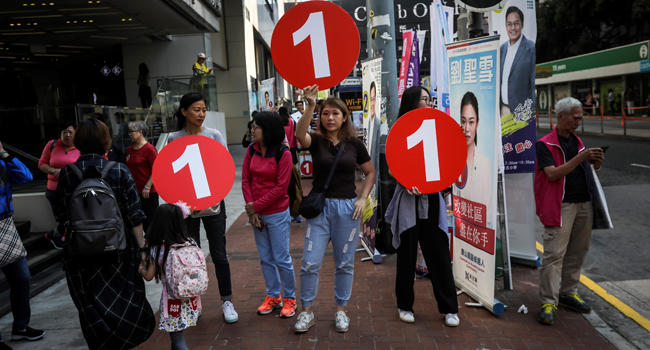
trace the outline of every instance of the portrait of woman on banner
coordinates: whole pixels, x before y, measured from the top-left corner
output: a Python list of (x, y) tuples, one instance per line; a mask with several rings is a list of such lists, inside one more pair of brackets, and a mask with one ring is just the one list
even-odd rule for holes
[(488, 228), (492, 228), (492, 218), (494, 211), (494, 207), (492, 203), (493, 188), (492, 165), (490, 161), (478, 147), (478, 138), (480, 122), (478, 101), (474, 93), (468, 91), (464, 95), (460, 104), (460, 124), (466, 139), (467, 145), (467, 160), (465, 169), (459, 178), (455, 183), (454, 190), (454, 195), (462, 197), (464, 199), (485, 205), (487, 209), (485, 220)]

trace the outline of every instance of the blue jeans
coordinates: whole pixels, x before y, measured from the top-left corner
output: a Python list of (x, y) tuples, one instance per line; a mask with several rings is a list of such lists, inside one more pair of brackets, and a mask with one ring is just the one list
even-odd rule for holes
[(273, 297), (280, 297), (282, 287), (284, 287), (284, 297), (287, 298), (295, 299), (295, 290), (296, 286), (294, 270), (291, 257), (289, 251), (291, 220), (289, 209), (285, 211), (273, 214), (261, 215), (261, 219), (266, 224), (262, 231), (254, 227), (254, 234), (257, 247), (259, 253), (261, 266), (266, 284), (267, 295)]
[(361, 219), (352, 219), (356, 199), (328, 199), (323, 212), (315, 218), (307, 220), (304, 251), (300, 275), (301, 285), (300, 299), (303, 307), (311, 307), (318, 291), (319, 273), (325, 252), (330, 240), (332, 241), (335, 266), (335, 293), (336, 305), (345, 306), (350, 297), (352, 288), (354, 272), (354, 256), (358, 243)]
[[(14, 318), (13, 327), (14, 330), (21, 330), (26, 328), (29, 323), (31, 314), (30, 305), (30, 294), (29, 296), (31, 276), (27, 264), (26, 258), (23, 258), (1, 268), (6, 277), (10, 288), (10, 300), (12, 313)], [(2, 340), (1, 334), (0, 336), (0, 340)]]

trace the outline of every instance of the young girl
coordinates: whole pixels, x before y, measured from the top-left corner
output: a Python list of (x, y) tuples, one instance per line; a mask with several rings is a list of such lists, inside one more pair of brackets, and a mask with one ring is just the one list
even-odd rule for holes
[[(167, 288), (165, 277), (166, 271), (171, 268), (171, 260), (167, 261), (169, 251), (164, 247), (176, 244), (182, 244), (186, 242), (196, 243), (188, 237), (184, 219), (190, 214), (190, 208), (182, 205), (163, 204), (156, 210), (155, 215), (147, 235), (147, 242), (151, 251), (143, 252), (143, 262), (140, 268), (140, 272), (145, 280), (150, 281), (155, 277), (157, 283), (163, 281), (163, 288)], [(183, 334), (183, 330), (196, 325), (198, 314), (194, 298), (180, 300), (180, 312), (175, 312), (173, 306), (179, 304), (177, 300), (172, 299), (168, 296), (168, 310), (171, 306), (171, 312), (168, 311), (168, 317), (165, 317), (163, 298), (161, 294), (160, 308), (161, 312), (159, 325), (159, 329), (170, 334), (172, 345), (172, 350), (188, 350)]]

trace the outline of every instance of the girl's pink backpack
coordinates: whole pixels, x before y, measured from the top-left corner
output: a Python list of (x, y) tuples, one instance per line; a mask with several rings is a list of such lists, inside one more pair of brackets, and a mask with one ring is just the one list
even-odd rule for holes
[[(206, 293), (208, 288), (208, 276), (204, 254), (198, 246), (193, 241), (182, 244), (175, 244), (170, 247), (167, 259), (165, 274), (165, 287), (163, 291), (164, 316), (168, 318), (167, 296), (172, 299), (188, 299), (201, 296)], [(197, 310), (201, 310), (201, 305), (200, 298), (197, 298)]]

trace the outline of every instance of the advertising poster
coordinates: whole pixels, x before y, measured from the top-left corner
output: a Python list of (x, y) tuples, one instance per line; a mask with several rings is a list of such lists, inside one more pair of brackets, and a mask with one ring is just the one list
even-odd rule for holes
[(494, 300), (495, 271), (497, 187), (499, 160), (501, 156), (501, 146), (498, 97), (499, 79), (499, 37), (486, 37), (454, 43), (447, 45), (450, 89), (450, 115), (458, 122), (466, 137), (467, 149), (467, 157), (465, 169), (453, 186), (454, 230), (453, 254), (454, 258), (453, 270), (456, 284), (472, 297), (478, 300), (489, 310), (496, 314), (503, 312), (503, 306)]
[(262, 80), (259, 91), (260, 111), (275, 111), (274, 94), (275, 78), (271, 78), (263, 81)]
[[(376, 58), (362, 62), (363, 115), (363, 140), (368, 150), (373, 165), (378, 172), (379, 168), (379, 156), (380, 138), (382, 123), (386, 123), (379, 112), (380, 111), (381, 91), (381, 58)], [(362, 234), (362, 241), (365, 248), (370, 256), (374, 256), (377, 224), (378, 215), (377, 211), (378, 195), (378, 176), (377, 181), (370, 194), (367, 200), (363, 215)]]
[(403, 47), (401, 58), (401, 64), (399, 73), (398, 86), (398, 98), (400, 102), (403, 94), (407, 88), (407, 78), (408, 74), (409, 66), (413, 44), (413, 39), (418, 37), (411, 31), (406, 31), (402, 33)]
[(535, 5), (525, 0), (509, 0), (500, 8), (489, 12), (490, 33), (500, 34), (500, 66), (501, 72), (500, 109), (502, 140), (505, 171), (505, 188), (508, 227), (510, 240), (510, 255), (517, 262), (533, 266), (538, 266), (534, 227), (535, 215), (533, 176), (535, 169), (536, 154), (534, 145), (536, 141), (535, 55), (535, 44), (537, 33)]

